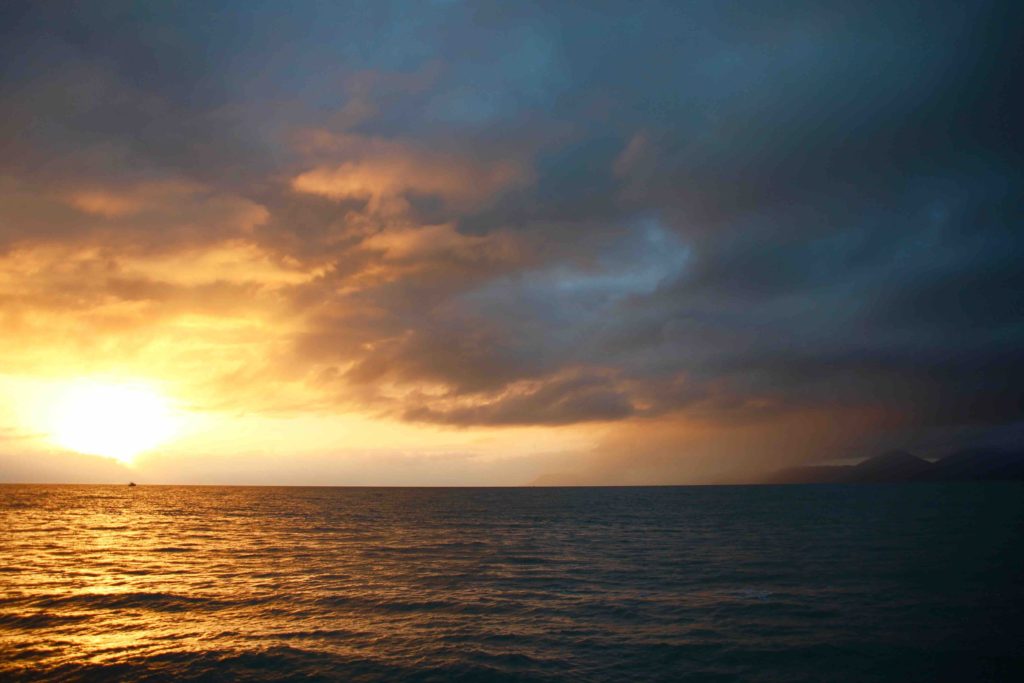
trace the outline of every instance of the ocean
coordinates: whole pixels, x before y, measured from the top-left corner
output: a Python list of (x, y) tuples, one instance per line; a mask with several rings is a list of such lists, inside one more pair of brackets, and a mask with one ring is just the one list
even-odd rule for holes
[(429, 681), (1024, 681), (1024, 484), (997, 483), (732, 487), (419, 489), (0, 485), (0, 680), (218, 681), (222, 680)]

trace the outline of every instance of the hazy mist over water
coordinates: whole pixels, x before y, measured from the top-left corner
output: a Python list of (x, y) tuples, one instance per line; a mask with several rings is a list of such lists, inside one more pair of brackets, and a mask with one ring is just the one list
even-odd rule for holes
[(306, 680), (859, 681), (886, 680), (1013, 680), (1024, 671), (1020, 618), (1024, 610), (1024, 486), (1017, 484), (920, 484), (867, 486), (548, 489), (402, 489), (54, 486), (0, 486), (0, 679), (220, 680), (293, 678)]

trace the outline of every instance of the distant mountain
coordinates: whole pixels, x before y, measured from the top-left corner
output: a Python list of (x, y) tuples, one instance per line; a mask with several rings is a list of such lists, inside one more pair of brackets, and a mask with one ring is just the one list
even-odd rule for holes
[(811, 483), (885, 483), (927, 481), (959, 481), (1024, 480), (1024, 452), (988, 450), (963, 450), (935, 462), (928, 461), (903, 451), (891, 451), (851, 466), (808, 466), (784, 469), (773, 473), (765, 479), (765, 483), (786, 484)]
[(1015, 452), (981, 449), (960, 451), (938, 461), (929, 476), (930, 479), (947, 481), (956, 480), (1024, 480), (1024, 452)]
[(876, 482), (897, 482), (918, 480), (927, 477), (934, 468), (934, 464), (904, 451), (891, 451), (884, 454), (868, 459), (851, 468), (847, 480), (853, 482), (871, 483)]

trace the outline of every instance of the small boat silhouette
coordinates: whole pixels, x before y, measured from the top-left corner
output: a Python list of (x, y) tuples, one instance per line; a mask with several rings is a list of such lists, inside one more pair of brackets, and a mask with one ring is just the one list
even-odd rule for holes
[(130, 487), (134, 487), (137, 486), (135, 482), (131, 481), (133, 482), (129, 482), (128, 486)]

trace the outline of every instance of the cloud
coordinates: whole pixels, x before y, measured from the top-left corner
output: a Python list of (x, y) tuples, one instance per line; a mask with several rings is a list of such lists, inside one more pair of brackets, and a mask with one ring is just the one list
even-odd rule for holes
[(109, 219), (142, 218), (165, 223), (170, 215), (180, 225), (218, 226), (217, 236), (221, 239), (229, 238), (234, 234), (251, 232), (255, 226), (265, 221), (268, 215), (266, 209), (240, 197), (221, 194), (197, 183), (180, 180), (163, 180), (130, 185), (126, 187), (101, 187), (73, 190), (66, 197), (65, 202), (82, 213)]
[(613, 378), (606, 373), (569, 371), (552, 378), (536, 381), (522, 381), (509, 384), (496, 395), (480, 397), (475, 400), (448, 400), (445, 396), (424, 398), (419, 401), (406, 399), (402, 415), (403, 419), (458, 425), (551, 425), (570, 424), (589, 421), (617, 421), (635, 414), (636, 410), (627, 394), (616, 387)]
[(180, 178), (170, 178), (145, 182), (88, 182), (76, 177), (50, 179), (45, 181), (9, 177), (0, 180), (0, 222), (0, 249), (36, 244), (75, 244), (91, 247), (106, 246), (128, 253), (185, 250), (201, 245), (211, 246), (249, 234), (269, 217), (267, 210), (257, 203), (240, 196)]
[(318, 154), (326, 153), (343, 161), (319, 165), (296, 176), (290, 184), (295, 191), (322, 196), (337, 200), (352, 199), (367, 200), (374, 211), (398, 210), (392, 205), (407, 200), (408, 196), (436, 197), (447, 204), (461, 208), (477, 206), (502, 191), (527, 182), (530, 176), (522, 164), (513, 160), (477, 160), (457, 154), (419, 149), (415, 146), (398, 141), (314, 132), (308, 133), (304, 147), (315, 149)]
[[(906, 447), (1009, 433), (1022, 395), (1020, 144), (1013, 123), (1024, 118), (1013, 66), (1021, 58), (1020, 8), (1011, 3), (939, 3), (924, 14), (910, 2), (858, 7), (781, 5), (757, 11), (715, 3), (651, 4), (621, 12), (524, 4), (412, 8), (383, 1), (354, 14), (341, 6), (307, 10), (193, 5), (157, 9), (17, 6), (4, 24), (0, 174), (0, 352), (6, 367), (35, 372), (119, 366), (178, 377), (200, 405), (397, 419), (424, 429), (519, 428), (612, 430), (600, 447), (609, 453), (643, 441), (651, 463), (642, 477), (617, 464), (591, 479), (666, 480), (714, 470), (710, 458), (697, 470), (682, 461), (703, 452), (746, 464), (743, 448), (762, 449), (778, 460), (815, 458), (841, 442), (819, 434), (848, 417), (861, 430), (834, 428), (848, 444)], [(734, 429), (760, 435), (722, 451), (711, 447)]]

